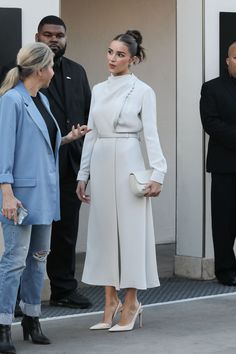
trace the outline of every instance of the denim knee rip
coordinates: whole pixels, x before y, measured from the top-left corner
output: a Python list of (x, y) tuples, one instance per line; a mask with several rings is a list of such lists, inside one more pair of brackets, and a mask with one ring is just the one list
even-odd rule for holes
[(49, 253), (48, 251), (38, 251), (33, 254), (33, 258), (40, 262), (45, 262)]

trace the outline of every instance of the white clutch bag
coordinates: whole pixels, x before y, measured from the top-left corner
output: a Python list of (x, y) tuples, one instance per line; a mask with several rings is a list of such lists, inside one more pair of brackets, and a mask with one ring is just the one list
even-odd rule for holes
[(135, 195), (138, 197), (143, 197), (147, 192), (145, 189), (146, 184), (150, 182), (151, 176), (153, 171), (152, 169), (148, 169), (146, 170), (138, 171), (130, 173), (129, 177), (129, 181), (131, 189), (134, 195)]

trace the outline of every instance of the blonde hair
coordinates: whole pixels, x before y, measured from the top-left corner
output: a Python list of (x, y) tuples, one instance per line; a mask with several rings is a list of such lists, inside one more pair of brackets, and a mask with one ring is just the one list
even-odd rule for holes
[(54, 54), (50, 48), (46, 44), (39, 42), (34, 42), (36, 43), (31, 43), (25, 46), (20, 49), (17, 55), (17, 65), (7, 73), (5, 80), (4, 80), (0, 89), (0, 96), (12, 88), (16, 86), (19, 80), (25, 81), (24, 80), (38, 70), (48, 67), (53, 60)]

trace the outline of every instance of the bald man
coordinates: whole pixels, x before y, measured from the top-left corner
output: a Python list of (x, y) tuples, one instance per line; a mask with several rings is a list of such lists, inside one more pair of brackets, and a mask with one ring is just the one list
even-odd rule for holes
[(214, 248), (215, 262), (215, 275), (219, 282), (225, 285), (236, 286), (236, 261), (233, 247), (236, 235), (236, 41), (228, 47), (228, 55), (226, 62), (228, 70), (224, 75), (204, 83), (201, 90), (200, 109), (202, 124), (205, 131), (209, 136), (208, 150), (206, 168), (211, 174), (212, 179), (211, 188), (212, 231)]

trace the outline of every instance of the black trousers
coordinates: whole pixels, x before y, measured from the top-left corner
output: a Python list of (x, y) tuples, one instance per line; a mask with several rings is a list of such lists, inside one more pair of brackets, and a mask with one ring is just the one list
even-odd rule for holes
[(212, 227), (215, 261), (215, 271), (216, 277), (220, 274), (226, 273), (231, 271), (236, 272), (236, 261), (233, 248), (236, 235), (236, 174), (212, 174), (211, 200), (212, 216)]
[(51, 299), (59, 299), (67, 295), (72, 291), (77, 288), (77, 281), (75, 278), (76, 250), (76, 246), (78, 230), (79, 216), (79, 212), (81, 203), (76, 194), (76, 189), (77, 183), (75, 178), (71, 181), (62, 181), (60, 185), (61, 218), (61, 221), (53, 222), (52, 226), (51, 245), (51, 250), (47, 260), (47, 273), (50, 280), (51, 290)]

